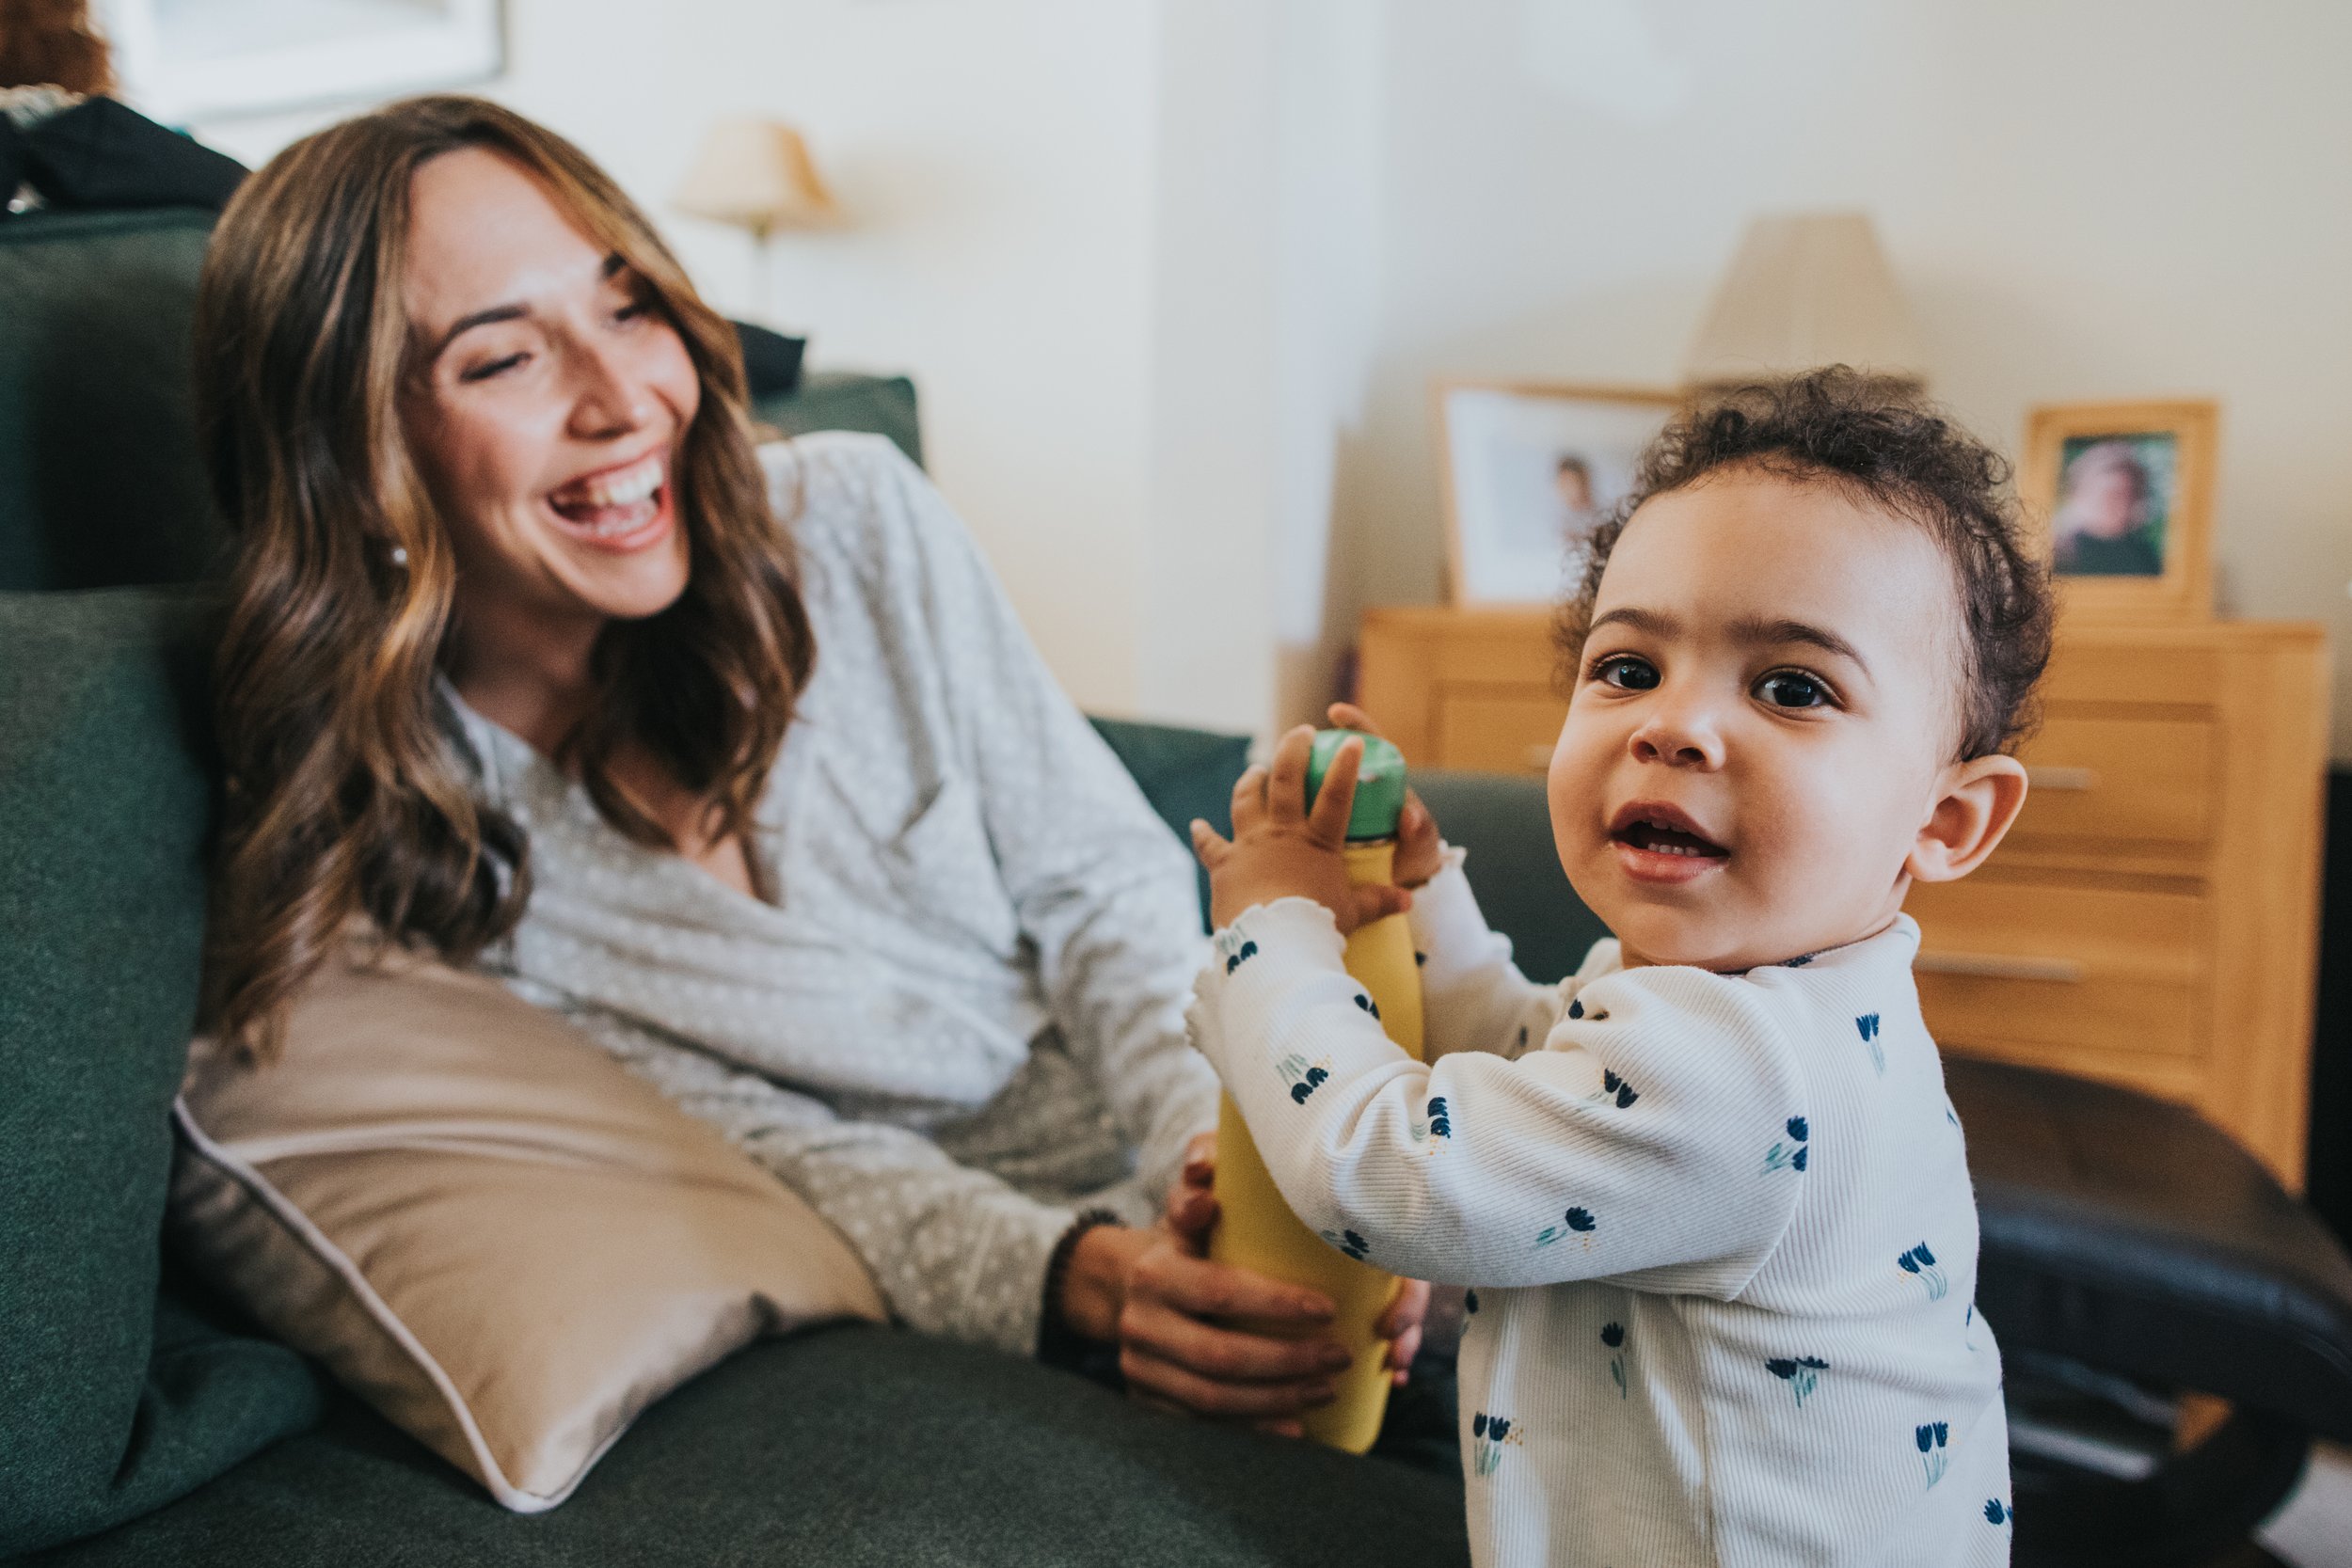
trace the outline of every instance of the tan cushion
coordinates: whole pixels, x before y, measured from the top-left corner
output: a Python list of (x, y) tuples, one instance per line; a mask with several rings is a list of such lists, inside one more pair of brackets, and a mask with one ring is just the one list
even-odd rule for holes
[(282, 1059), (257, 1069), (199, 1040), (175, 1113), (184, 1137), (171, 1200), (174, 1235), (201, 1268), (282, 1338), (319, 1360), (387, 1417), (479, 1481), (508, 1509), (534, 1513), (559, 1504), (646, 1405), (756, 1337), (825, 1319), (883, 1317), (880, 1293), (848, 1244), (797, 1196), (550, 1014), (518, 1000), (494, 981), (405, 955), (373, 959), (357, 947), (306, 988), (291, 1013)]

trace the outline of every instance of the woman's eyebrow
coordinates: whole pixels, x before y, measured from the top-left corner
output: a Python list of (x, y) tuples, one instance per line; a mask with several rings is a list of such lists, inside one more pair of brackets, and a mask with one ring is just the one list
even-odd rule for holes
[(1867, 673), (1868, 664), (1850, 642), (1829, 630), (1794, 619), (1742, 618), (1730, 623), (1726, 629), (1734, 639), (1745, 643), (1772, 645), (1794, 642), (1811, 645), (1848, 660)]
[(514, 303), (488, 308), (461, 317), (447, 329), (435, 345), (430, 357), (437, 358), (462, 334), (478, 326), (507, 321), (522, 319), (528, 315), (528, 308), (521, 304)]

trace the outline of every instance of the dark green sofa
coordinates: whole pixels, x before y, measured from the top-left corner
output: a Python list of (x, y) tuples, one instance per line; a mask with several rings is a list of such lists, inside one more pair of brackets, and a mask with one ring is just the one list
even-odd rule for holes
[[(211, 780), (202, 739), (208, 595), (153, 585), (201, 578), (216, 559), (218, 533), (202, 499), (187, 417), (185, 323), (208, 215), (168, 213), (0, 221), (0, 1551), (52, 1564), (1007, 1563), (1437, 1565), (1466, 1560), (1460, 1481), (1445, 1465), (1343, 1457), (1147, 1410), (1079, 1377), (984, 1351), (867, 1326), (821, 1330), (755, 1346), (660, 1403), (552, 1515), (518, 1518), (171, 1271), (157, 1236), (169, 1145), (166, 1111), (192, 1019)], [(1536, 785), (1468, 777), (1428, 783), (1451, 835), (1471, 846), (1481, 889), (1539, 973), (1565, 969), (1593, 932), (1570, 923)], [(1167, 817), (1219, 816), (1241, 744), (1231, 737), (1107, 722), (1101, 727)], [(779, 428), (880, 428), (918, 454), (910, 385), (842, 376), (759, 412)]]

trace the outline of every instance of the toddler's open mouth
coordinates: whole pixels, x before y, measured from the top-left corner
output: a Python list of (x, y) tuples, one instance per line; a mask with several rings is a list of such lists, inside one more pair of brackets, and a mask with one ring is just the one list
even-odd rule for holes
[(1643, 880), (1678, 882), (1690, 879), (1726, 861), (1730, 851), (1708, 837), (1686, 813), (1661, 802), (1633, 802), (1620, 809), (1612, 819), (1609, 837), (1618, 847), (1619, 860), (1629, 873)]

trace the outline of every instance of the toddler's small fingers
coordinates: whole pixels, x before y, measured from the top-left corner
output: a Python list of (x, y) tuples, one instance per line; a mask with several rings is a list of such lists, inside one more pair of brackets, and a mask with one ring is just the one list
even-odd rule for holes
[(1253, 764), (1247, 768), (1236, 781), (1231, 800), (1232, 816), (1236, 836), (1257, 825), (1263, 819), (1268, 771), (1264, 765)]
[(1364, 709), (1351, 703), (1341, 702), (1330, 705), (1327, 715), (1335, 726), (1354, 730), (1386, 738), (1384, 732)]
[(1279, 825), (1296, 822), (1306, 818), (1306, 783), (1313, 739), (1312, 728), (1301, 724), (1285, 733), (1277, 745), (1266, 784), (1266, 800), (1271, 816)]
[(1355, 902), (1356, 925), (1361, 926), (1407, 911), (1411, 908), (1412, 896), (1408, 890), (1389, 884), (1359, 884), (1351, 889)]
[(1344, 840), (1353, 807), (1353, 800), (1363, 756), (1363, 741), (1352, 736), (1342, 742), (1332, 754), (1322, 784), (1306, 820), (1311, 834), (1326, 844), (1336, 846)]

